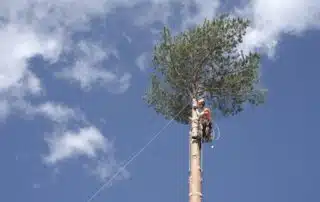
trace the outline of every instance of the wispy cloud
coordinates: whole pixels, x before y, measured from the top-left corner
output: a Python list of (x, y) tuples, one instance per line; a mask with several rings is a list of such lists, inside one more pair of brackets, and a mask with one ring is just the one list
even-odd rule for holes
[(148, 65), (149, 57), (152, 55), (148, 52), (143, 52), (136, 60), (136, 64), (139, 68), (142, 72), (143, 71), (147, 68), (148, 68)]
[(39, 116), (47, 119), (55, 123), (65, 125), (73, 121), (77, 121), (81, 123), (85, 123), (87, 122), (85, 116), (81, 110), (77, 109), (73, 109), (61, 103), (50, 102), (50, 101), (36, 105), (31, 104), (31, 103), (24, 100), (17, 100), (19, 101), (14, 101), (11, 105), (13, 109), (19, 112), (20, 112), (26, 116)]
[(118, 58), (118, 54), (116, 50), (111, 48), (108, 50), (103, 50), (100, 44), (94, 44), (90, 42), (81, 41), (77, 46), (76, 56), (75, 60), (75, 64), (70, 68), (69, 67), (65, 68), (60, 72), (55, 75), (59, 78), (68, 79), (75, 82), (79, 83), (82, 89), (87, 91), (91, 89), (93, 85), (101, 84), (99, 86), (109, 89), (110, 92), (125, 92), (129, 88), (130, 84), (131, 74), (126, 72), (121, 75), (116, 74), (114, 68), (109, 67), (105, 67), (105, 63), (107, 59), (111, 56)]
[(78, 131), (65, 131), (61, 134), (55, 134), (51, 136), (46, 140), (49, 146), (49, 154), (45, 158), (45, 162), (50, 164), (54, 164), (67, 159), (76, 157), (81, 156), (85, 156), (89, 158), (96, 158), (98, 151), (106, 152), (110, 151), (110, 147), (108, 147), (108, 143), (104, 137), (97, 128), (91, 127), (86, 128), (82, 128)]
[[(118, 171), (120, 164), (116, 160), (115, 156), (115, 152), (113, 143), (103, 136), (99, 130), (92, 126), (81, 128), (79, 130), (73, 131), (69, 130), (57, 132), (47, 137), (46, 142), (48, 143), (49, 153), (44, 156), (44, 163), (51, 165), (56, 165), (65, 161), (73, 159), (80, 157), (85, 157), (89, 160), (90, 164), (94, 165), (89, 171), (100, 179), (105, 180), (113, 174)], [(123, 178), (129, 173), (126, 171), (123, 172)]]
[(91, 174), (95, 176), (99, 179), (104, 182), (107, 180), (113, 178), (111, 179), (120, 180), (126, 179), (131, 176), (130, 175), (129, 171), (122, 167), (123, 165), (118, 162), (114, 157), (115, 156), (108, 156), (107, 158), (103, 158), (95, 163), (95, 166), (91, 170)]
[(83, 114), (80, 110), (75, 110), (68, 107), (64, 105), (60, 104), (53, 103), (49, 102), (46, 102), (34, 108), (34, 113), (42, 115), (50, 119), (55, 122), (64, 123), (68, 122), (70, 120), (78, 120), (85, 121), (85, 118)]

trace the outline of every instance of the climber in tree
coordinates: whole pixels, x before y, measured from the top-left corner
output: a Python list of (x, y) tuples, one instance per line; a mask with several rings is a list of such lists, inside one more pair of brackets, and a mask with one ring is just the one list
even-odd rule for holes
[(201, 116), (200, 117), (200, 124), (202, 124), (202, 134), (204, 134), (203, 138), (204, 142), (208, 142), (212, 140), (212, 121), (211, 112), (209, 108), (204, 108), (204, 109)]
[[(196, 108), (197, 113), (201, 126), (202, 124), (202, 129), (200, 138), (204, 138), (202, 139), (206, 142), (207, 142), (211, 140), (212, 126), (212, 122), (211, 113), (210, 109), (205, 107), (205, 100), (203, 99), (201, 99), (197, 101), (194, 98), (193, 103), (193, 107)], [(193, 137), (195, 138), (199, 138), (200, 137)]]

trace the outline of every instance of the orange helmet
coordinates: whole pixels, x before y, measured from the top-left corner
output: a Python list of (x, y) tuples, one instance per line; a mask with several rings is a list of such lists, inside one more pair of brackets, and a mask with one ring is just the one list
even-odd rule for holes
[(205, 108), (203, 112), (206, 114), (210, 115), (211, 113), (210, 109), (209, 108)]

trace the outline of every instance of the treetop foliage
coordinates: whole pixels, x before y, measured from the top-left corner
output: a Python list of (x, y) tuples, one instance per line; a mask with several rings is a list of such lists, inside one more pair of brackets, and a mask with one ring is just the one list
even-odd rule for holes
[[(190, 105), (192, 98), (205, 98), (207, 104), (209, 104), (215, 113), (219, 112), (224, 116), (234, 115), (242, 111), (246, 104), (258, 105), (264, 102), (265, 91), (259, 88), (259, 78), (260, 56), (258, 53), (250, 53), (245, 55), (237, 48), (241, 44), (244, 36), (249, 25), (249, 21), (241, 18), (232, 18), (227, 15), (223, 15), (211, 21), (206, 20), (200, 25), (186, 31), (176, 36), (172, 36), (168, 28), (164, 27), (160, 42), (154, 47), (153, 60), (153, 65), (154, 71), (151, 76), (151, 83), (144, 98), (148, 105), (168, 119), (174, 118), (177, 122), (188, 124), (188, 118), (191, 114), (190, 108), (184, 106)], [(180, 115), (176, 116), (181, 109), (184, 109)]]

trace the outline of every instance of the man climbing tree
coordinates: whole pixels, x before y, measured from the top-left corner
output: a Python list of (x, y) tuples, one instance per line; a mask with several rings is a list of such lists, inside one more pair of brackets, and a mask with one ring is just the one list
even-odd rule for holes
[(197, 118), (199, 118), (199, 120), (201, 127), (201, 132), (197, 134), (194, 134), (197, 136), (192, 136), (193, 140), (194, 139), (202, 140), (204, 142), (208, 142), (212, 140), (212, 135), (211, 137), (212, 130), (211, 111), (209, 108), (205, 107), (205, 100), (203, 99), (198, 100), (198, 101), (195, 99), (193, 99), (193, 108), (195, 108), (197, 113)]
[[(260, 54), (251, 52), (245, 55), (238, 48), (241, 43), (249, 25), (247, 20), (239, 18), (232, 18), (227, 15), (223, 15), (211, 21), (205, 19), (204, 23), (175, 36), (172, 36), (168, 28), (163, 29), (161, 41), (155, 46), (153, 57), (154, 71), (151, 77), (151, 84), (147, 91), (145, 98), (147, 104), (168, 119), (173, 119), (178, 122), (183, 124), (187, 124), (191, 123), (191, 136), (197, 136), (199, 132), (199, 118), (196, 111), (196, 108), (192, 107), (192, 100), (202, 98), (205, 100), (207, 106), (215, 110), (215, 116), (219, 113), (224, 117), (237, 114), (242, 111), (247, 104), (259, 105), (264, 102), (264, 90), (259, 88), (259, 76)], [(190, 202), (201, 202), (201, 183), (200, 157), (201, 141), (190, 138)]]

